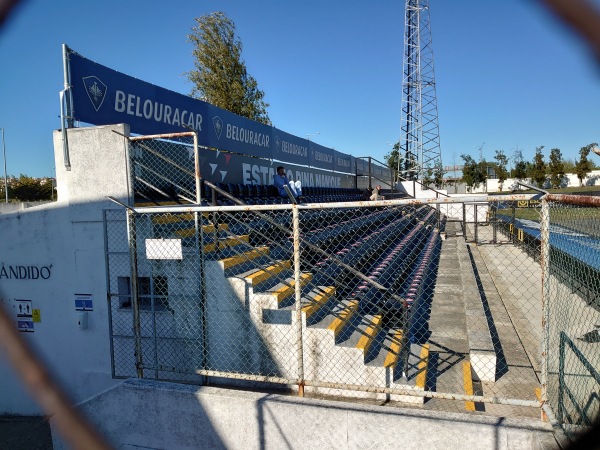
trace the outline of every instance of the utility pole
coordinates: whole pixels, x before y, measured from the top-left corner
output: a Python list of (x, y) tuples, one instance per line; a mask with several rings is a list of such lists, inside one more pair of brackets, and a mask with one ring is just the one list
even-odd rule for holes
[(5, 143), (4, 128), (2, 128), (2, 137), (3, 149), (4, 169), (4, 174), (5, 194), (5, 202), (8, 203), (8, 192), (7, 173), (6, 154)]

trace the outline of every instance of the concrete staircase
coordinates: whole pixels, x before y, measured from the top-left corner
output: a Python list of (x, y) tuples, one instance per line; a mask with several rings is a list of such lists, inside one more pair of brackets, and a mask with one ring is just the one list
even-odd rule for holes
[[(216, 239), (204, 245), (205, 253), (208, 249), (226, 255), (206, 262), (208, 309), (212, 320), (222, 320), (221, 326), (210, 322), (209, 341), (231, 339), (234, 335), (238, 341), (237, 347), (247, 358), (239, 361), (237, 367), (232, 368), (230, 355), (219, 352), (211, 359), (225, 364), (215, 364), (215, 371), (222, 365), (229, 370), (297, 380), (299, 371), (299, 333), (302, 338), (304, 379), (309, 382), (306, 391), (321, 395), (359, 397), (383, 400), (388, 399), (412, 403), (423, 403), (424, 397), (417, 394), (425, 389), (429, 356), (429, 345), (410, 342), (401, 328), (385, 324), (383, 315), (373, 313), (360, 306), (360, 299), (338, 294), (334, 285), (314, 284), (314, 273), (305, 272), (300, 274), (302, 290), (299, 327), (296, 306), (294, 272), (291, 259), (277, 257), (285, 252), (265, 246), (251, 247), (246, 236), (220, 236), (230, 231), (229, 227), (212, 226)], [(415, 396), (396, 395), (345, 389), (344, 385), (410, 389), (417, 392)], [(310, 386), (310, 381), (328, 382), (328, 387)], [(245, 315), (250, 322), (243, 323), (239, 319)]]

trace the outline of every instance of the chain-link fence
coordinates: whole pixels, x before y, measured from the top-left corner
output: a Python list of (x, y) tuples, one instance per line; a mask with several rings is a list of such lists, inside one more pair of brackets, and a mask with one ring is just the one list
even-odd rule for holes
[(544, 351), (547, 355), (547, 401), (567, 435), (572, 438), (589, 427), (600, 419), (600, 226), (600, 198), (584, 196), (549, 195), (544, 198), (544, 221), (548, 226), (542, 228), (541, 239), (549, 245), (542, 245), (546, 333)]
[(200, 204), (200, 177), (197, 135), (193, 132), (133, 137), (128, 138), (129, 144), (128, 148), (131, 179), (131, 191), (139, 201), (173, 201), (183, 203)]
[(598, 414), (598, 289), (598, 239), (593, 206), (577, 207), (561, 202), (544, 202), (530, 196), (483, 197), (476, 203), (464, 199), (410, 200), (297, 205), (267, 205), (204, 207), (136, 208), (126, 212), (106, 211), (106, 227), (114, 375), (203, 383), (206, 376), (237, 383), (277, 383), (309, 395), (347, 397), (415, 404), (422, 408), (537, 417), (544, 402), (552, 407), (547, 412), (570, 430), (585, 428)]
[[(196, 213), (144, 211), (138, 214), (129, 213), (129, 254), (112, 252), (111, 233), (108, 229), (110, 288), (112, 302), (116, 376), (132, 375), (135, 364), (125, 364), (125, 370), (119, 370), (120, 344), (128, 355), (137, 355), (137, 367), (144, 375), (169, 380), (181, 374), (197, 374), (296, 384), (315, 394), (368, 397), (421, 403), (429, 397), (431, 406), (446, 393), (450, 399), (499, 393), (492, 389), (486, 392), (471, 387), (473, 380), (495, 384), (501, 366), (489, 331), (492, 324), (473, 270), (475, 257), (457, 236), (465, 224), (451, 221), (437, 206), (408, 201), (395, 202), (339, 204), (335, 207), (278, 205), (245, 207), (198, 208)], [(118, 232), (124, 247), (124, 222)], [(527, 399), (527, 395), (509, 395), (505, 398)]]

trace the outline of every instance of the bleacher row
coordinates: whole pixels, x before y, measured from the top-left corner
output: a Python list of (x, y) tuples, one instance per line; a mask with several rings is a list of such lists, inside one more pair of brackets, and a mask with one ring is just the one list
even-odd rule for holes
[[(218, 188), (241, 200), (247, 204), (285, 204), (290, 203), (290, 199), (279, 195), (277, 188), (273, 185), (262, 185), (234, 183), (215, 183)], [(309, 203), (349, 202), (363, 200), (363, 196), (360, 189), (350, 188), (320, 187), (304, 186), (302, 190), (303, 201)], [(216, 191), (213, 193), (212, 189), (205, 184), (202, 193), (202, 198), (206, 199), (207, 203), (212, 204), (214, 199), (217, 205), (234, 205), (234, 202)]]
[[(356, 310), (359, 314), (383, 315), (386, 323), (400, 325), (400, 314), (403, 308), (408, 308), (426, 294), (427, 286), (418, 283), (435, 264), (436, 249), (439, 245), (439, 234), (435, 227), (437, 220), (436, 211), (428, 207), (416, 208), (405, 206), (385, 209), (361, 209), (351, 212), (344, 210), (311, 211), (302, 216), (301, 255), (301, 270), (311, 278), (304, 288), (305, 294), (325, 286), (334, 287), (338, 301), (351, 299), (358, 302)], [(276, 226), (261, 219), (250, 220), (245, 216), (242, 224), (230, 219), (228, 231), (224, 229), (222, 239), (227, 242), (240, 237), (234, 246), (223, 247), (220, 255), (214, 254), (215, 259), (223, 258), (248, 263), (256, 268), (249, 268), (247, 264), (241, 264), (238, 272), (229, 265), (228, 276), (238, 276), (241, 270), (244, 276), (264, 270), (260, 283), (254, 285), (255, 291), (276, 290), (286, 283), (292, 283), (292, 245), (290, 234), (276, 233)], [(313, 319), (334, 311), (336, 303), (331, 302), (317, 304), (322, 313), (315, 315)], [(244, 261), (244, 255), (257, 249), (268, 249), (268, 255), (261, 255), (251, 261)], [(305, 295), (303, 301), (306, 308), (315, 308), (314, 295)], [(347, 269), (349, 266), (379, 284), (374, 286)], [(291, 307), (282, 299), (278, 306)], [(398, 297), (407, 299), (399, 303)]]
[[(381, 209), (377, 208), (363, 208), (350, 211), (346, 209), (311, 210), (303, 212), (301, 218), (302, 271), (313, 273), (313, 285), (335, 285), (337, 294), (364, 300), (363, 304), (371, 308), (374, 303), (387, 310), (396, 310), (402, 308), (382, 290), (346, 270), (343, 265), (352, 267), (385, 288), (400, 295), (408, 295), (409, 287), (413, 286), (410, 303), (414, 302), (415, 293), (411, 275), (417, 276), (416, 263), (422, 268), (428, 266), (435, 255), (432, 248), (438, 240), (436, 211), (428, 207), (415, 208), (408, 206)], [(268, 266), (277, 261), (292, 259), (292, 245), (289, 213), (263, 213), (255, 215), (245, 211), (239, 214), (222, 214), (217, 218), (221, 223), (203, 225), (204, 252), (209, 259), (237, 258), (243, 261), (244, 255), (259, 248), (269, 247)], [(184, 239), (184, 246), (193, 246), (195, 230), (189, 226), (181, 227), (181, 221), (172, 216), (162, 216), (154, 219), (154, 235), (165, 239), (174, 235)], [(265, 258), (252, 261), (252, 266), (263, 266), (265, 262)], [(180, 217), (185, 221), (194, 219), (190, 213)]]
[[(434, 285), (424, 282), (435, 267), (440, 240), (436, 226), (438, 219), (435, 209), (428, 206), (406, 206), (301, 210), (300, 221), (302, 314), (307, 326), (316, 333), (333, 332), (332, 349), (339, 345), (361, 352), (364, 364), (394, 369), (394, 379), (418, 370), (423, 371), (422, 362), (427, 357), (412, 349), (411, 345), (422, 345), (427, 336), (423, 320), (408, 319), (407, 313), (412, 306), (428, 300)], [(290, 211), (255, 212), (246, 210), (242, 212), (223, 212), (216, 215), (202, 215), (203, 247), (206, 259), (218, 262), (230, 284), (242, 283), (237, 293), (246, 296), (240, 304), (249, 305), (259, 302), (261, 311), (276, 310), (293, 316), (295, 297)], [(166, 238), (176, 236), (184, 239), (184, 247), (194, 244), (193, 215), (160, 215), (153, 219), (154, 236)], [(259, 313), (259, 320), (268, 321), (269, 314)], [(399, 337), (404, 334), (409, 340), (401, 344)], [(401, 351), (407, 351), (410, 355), (400, 358)], [(274, 347), (273, 352), (286, 351)], [(248, 306), (250, 311), (256, 311), (256, 307)], [(348, 378), (338, 382), (352, 382)], [(375, 286), (364, 279), (375, 281)]]

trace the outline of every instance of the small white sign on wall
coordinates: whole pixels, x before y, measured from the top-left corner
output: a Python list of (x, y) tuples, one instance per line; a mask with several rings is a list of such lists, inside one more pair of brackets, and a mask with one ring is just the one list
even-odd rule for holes
[(182, 246), (181, 239), (146, 239), (146, 255), (147, 259), (177, 259), (181, 260), (183, 258), (182, 251)]

